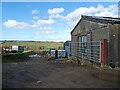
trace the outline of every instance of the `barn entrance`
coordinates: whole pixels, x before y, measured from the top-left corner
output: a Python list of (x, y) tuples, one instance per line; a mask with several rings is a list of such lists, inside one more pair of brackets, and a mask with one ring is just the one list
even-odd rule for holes
[[(77, 52), (77, 58), (84, 60), (86, 60), (91, 62), (100, 63), (98, 64), (104, 63), (102, 64), (107, 64), (107, 54), (108, 56), (107, 51), (107, 47), (108, 49), (107, 43), (107, 39), (103, 39), (99, 41), (87, 41), (87, 40), (86, 36), (82, 36), (81, 38), (80, 36), (79, 42), (76, 42), (72, 43), (72, 46), (75, 46), (77, 45), (77, 47), (76, 52)], [(71, 47), (75, 49), (76, 47)], [(75, 43), (76, 45), (74, 45)]]
[(79, 47), (79, 53), (78, 51), (79, 55), (79, 58), (86, 60), (88, 60), (92, 62), (101, 63), (101, 41), (88, 41), (86, 42), (82, 43), (84, 42), (80, 42)]

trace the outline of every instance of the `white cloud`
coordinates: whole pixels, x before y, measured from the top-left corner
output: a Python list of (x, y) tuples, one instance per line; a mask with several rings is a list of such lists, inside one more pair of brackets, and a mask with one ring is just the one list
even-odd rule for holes
[(41, 11), (34, 9), (36, 10), (32, 10), (32, 14), (36, 14), (40, 12)]
[(44, 30), (52, 30), (52, 28), (50, 27), (40, 27), (43, 25), (48, 25), (57, 24), (55, 23), (57, 22), (52, 19), (46, 20), (42, 20), (34, 21), (32, 22), (34, 23), (30, 24), (23, 22), (19, 22), (15, 20), (9, 20), (11, 19), (8, 20), (3, 23), (3, 27), (4, 26), (7, 28), (11, 28), (24, 29), (31, 29)]
[(59, 35), (55, 37), (54, 36), (55, 41), (66, 41), (71, 39), (70, 35)]
[(73, 30), (65, 30), (65, 32), (69, 33)]
[(117, 15), (113, 15), (112, 13), (105, 11), (107, 12), (101, 12), (97, 14), (94, 15), (97, 16), (102, 16), (113, 17), (117, 17)]
[(81, 7), (75, 10), (67, 15), (66, 18), (69, 22), (78, 22), (78, 19), (82, 18), (81, 17), (81, 15), (87, 15), (100, 16), (107, 16), (116, 17), (117, 12), (116, 14), (117, 10), (116, 12), (117, 6), (118, 5), (110, 5), (109, 7), (105, 7), (102, 5), (98, 5), (98, 7), (94, 8), (96, 7)]
[(33, 25), (32, 23), (31, 28), (36, 29), (40, 28), (39, 27), (38, 25), (34, 24)]
[(5, 22), (4, 21), (3, 25), (8, 28), (13, 28), (26, 29), (30, 28), (30, 25), (24, 22), (18, 22), (15, 20), (9, 20)]
[(52, 8), (54, 9), (49, 9), (48, 12), (50, 14), (58, 14), (64, 12), (64, 8)]
[[(46, 26), (42, 27), (40, 25), (34, 24), (30, 24), (23, 22), (19, 22), (15, 20), (9, 20), (5, 22), (4, 21), (3, 25), (8, 28), (12, 28), (23, 29), (34, 29), (41, 30), (36, 33), (38, 35), (44, 35), (42, 34), (47, 35), (56, 34), (57, 32), (58, 31), (54, 30), (50, 27), (44, 27)], [(39, 20), (39, 22), (37, 23), (42, 24), (53, 24), (54, 23), (53, 20)]]
[(52, 30), (52, 28), (50, 27), (40, 27), (39, 30)]
[(58, 32), (58, 31), (53, 29), (50, 27), (43, 26), (45, 27), (41, 27), (40, 26), (39, 31), (36, 32), (36, 35), (51, 35), (59, 33)]
[(38, 20), (37, 23), (39, 25), (51, 25), (56, 24), (56, 21), (52, 19), (48, 19), (50, 20)]
[(57, 31), (53, 30), (47, 30), (45, 31), (41, 30), (43, 31), (39, 31), (35, 34), (38, 35), (50, 35), (58, 33)]
[(30, 29), (31, 28), (29, 24), (24, 22), (19, 22), (16, 28), (25, 29)]
[[(81, 17), (81, 15), (86, 15), (101, 16), (107, 16), (114, 17), (118, 17), (118, 6), (116, 5), (111, 5), (107, 7), (104, 7), (103, 5), (99, 5), (96, 7), (92, 7), (94, 6), (88, 7), (80, 7), (76, 9), (64, 16), (65, 15), (61, 15), (59, 14), (65, 10), (62, 8), (57, 8), (49, 9), (48, 12), (50, 14), (49, 18), (51, 19), (45, 20), (44, 19), (42, 20), (43, 19), (38, 20), (39, 18), (38, 16), (34, 16), (33, 19), (38, 21), (35, 21), (34, 25), (29, 25), (28, 23), (22, 22), (18, 22), (15, 20), (9, 20), (3, 23), (3, 25), (7, 27), (8, 28), (16, 27), (23, 28), (28, 28), (28, 26), (31, 27), (37, 27), (39, 25), (49, 25), (56, 24), (56, 21), (52, 19), (54, 18), (64, 21), (65, 21), (69, 24), (75, 25), (79, 20)], [(34, 13), (34, 14), (40, 11), (36, 10), (33, 10), (32, 13)]]
[(2, 24), (8, 28), (16, 27), (18, 24), (19, 23), (15, 20), (9, 20), (5, 22)]
[(40, 18), (38, 16), (34, 16), (33, 18), (34, 20), (38, 20)]
[(51, 18), (58, 18), (56, 19), (64, 20), (66, 17), (59, 14), (52, 14), (48, 17)]
[(102, 10), (94, 15), (96, 16), (102, 16), (107, 17), (105, 16), (110, 17), (118, 17), (118, 6), (116, 5), (110, 5), (109, 7), (105, 8), (106, 7), (99, 9)]
[(48, 17), (51, 18), (56, 18), (60, 20), (67, 21), (68, 25), (69, 24), (75, 25), (80, 19), (82, 14), (83, 15), (98, 16), (106, 16), (104, 17), (108, 16), (113, 17), (118, 17), (118, 6), (116, 5), (111, 5), (107, 7), (102, 6), (104, 5), (99, 5), (96, 7), (92, 7), (94, 6), (88, 7), (80, 7), (76, 9), (69, 13), (65, 16), (58, 14), (53, 15), (55, 14), (53, 14)]

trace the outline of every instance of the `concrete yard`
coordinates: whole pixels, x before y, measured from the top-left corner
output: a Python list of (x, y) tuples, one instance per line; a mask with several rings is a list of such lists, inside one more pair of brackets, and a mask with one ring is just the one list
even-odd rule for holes
[(118, 80), (119, 75), (120, 77), (119, 70), (107, 69), (100, 68), (96, 68), (92, 66), (85, 65), (81, 66), (73, 63), (61, 61), (49, 60), (48, 61), (49, 57), (43, 56), (42, 56), (38, 58), (32, 58), (22, 62), (14, 63), (3, 63), (3, 68), (2, 72), (3, 72), (2, 76), (3, 82), (2, 80), (3, 88), (118, 88), (118, 87), (120, 84), (120, 83)]

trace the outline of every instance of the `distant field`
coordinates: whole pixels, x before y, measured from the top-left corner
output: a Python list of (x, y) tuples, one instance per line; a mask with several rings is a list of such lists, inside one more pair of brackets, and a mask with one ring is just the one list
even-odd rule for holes
[(27, 47), (32, 46), (38, 47), (43, 46), (47, 48), (56, 48), (60, 47), (58, 46), (63, 47), (63, 42), (25, 42), (19, 41), (21, 42), (5, 42), (1, 44), (4, 46), (9, 46), (16, 45), (29, 46)]

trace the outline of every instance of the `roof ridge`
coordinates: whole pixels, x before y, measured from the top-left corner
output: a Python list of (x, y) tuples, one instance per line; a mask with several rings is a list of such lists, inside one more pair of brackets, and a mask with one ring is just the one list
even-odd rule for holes
[(120, 18), (114, 17), (110, 17), (98, 16), (93, 16), (81, 15), (82, 18), (86, 17), (97, 18), (105, 18), (116, 19), (120, 19)]

